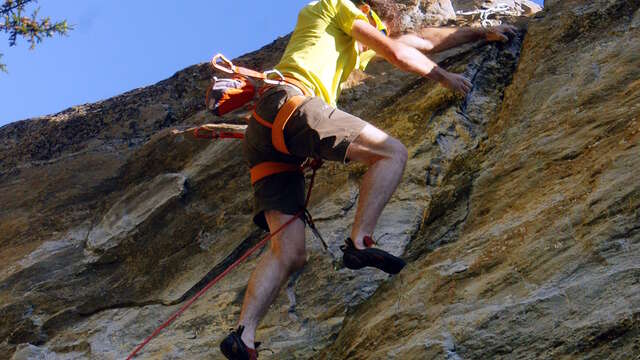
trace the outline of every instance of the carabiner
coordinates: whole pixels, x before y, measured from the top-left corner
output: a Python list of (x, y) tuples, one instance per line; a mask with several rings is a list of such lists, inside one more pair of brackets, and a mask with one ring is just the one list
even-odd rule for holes
[[(221, 54), (216, 54), (211, 61), (212, 65), (217, 69), (224, 72), (231, 74), (235, 74), (236, 72), (236, 68), (234, 64), (223, 55)], [(229, 67), (227, 68), (219, 64), (220, 59), (223, 63), (226, 63)]]

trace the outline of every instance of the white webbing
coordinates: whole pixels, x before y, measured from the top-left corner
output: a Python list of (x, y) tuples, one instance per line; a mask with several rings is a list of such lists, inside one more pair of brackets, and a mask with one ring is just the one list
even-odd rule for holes
[[(493, 25), (492, 20), (489, 19), (489, 17), (495, 14), (501, 14), (508, 15), (517, 16), (523, 13), (522, 4), (522, 0), (514, 0), (514, 8), (504, 3), (494, 4), (496, 5), (491, 5), (484, 3), (480, 9), (475, 10), (466, 12), (464, 11), (456, 11), (457, 15), (469, 16), (478, 15), (481, 21), (481, 25), (484, 27), (488, 27)], [(500, 24), (501, 24), (501, 20), (493, 20)]]

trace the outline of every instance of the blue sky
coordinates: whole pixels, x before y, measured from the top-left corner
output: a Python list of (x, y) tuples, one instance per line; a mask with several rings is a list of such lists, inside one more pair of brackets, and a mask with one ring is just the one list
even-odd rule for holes
[(306, 4), (308, 0), (284, 0), (268, 1), (246, 0), (193, 0), (187, 1), (167, 0), (40, 0), (41, 14), (57, 19), (67, 19), (75, 28), (69, 36), (47, 39), (31, 52), (24, 41), (19, 41), (18, 46), (9, 48), (7, 38), (0, 36), (0, 53), (5, 53), (1, 61), (8, 65), (9, 74), (0, 73), (0, 126), (19, 120), (59, 112), (71, 106), (103, 100), (132, 89), (153, 84), (188, 66), (209, 60), (214, 53), (222, 52), (231, 58), (256, 49), (293, 30), (298, 10)]

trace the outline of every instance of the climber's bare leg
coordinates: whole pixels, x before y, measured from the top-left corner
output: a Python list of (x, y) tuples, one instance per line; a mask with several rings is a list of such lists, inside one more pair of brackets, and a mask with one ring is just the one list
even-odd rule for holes
[[(303, 267), (306, 261), (305, 244), (305, 226), (303, 220), (297, 219), (272, 238), (269, 250), (263, 255), (251, 276), (246, 292), (240, 317), (239, 324), (245, 327), (242, 337), (243, 342), (250, 348), (255, 348), (254, 344), (256, 328), (277, 296), (280, 289), (290, 275)], [(264, 213), (270, 230), (274, 232), (294, 216), (284, 214), (278, 211), (272, 210)]]
[(402, 177), (408, 156), (406, 147), (398, 140), (388, 135), (372, 125), (367, 125), (347, 150), (347, 159), (367, 164), (369, 167), (362, 180), (356, 214), (351, 235), (356, 247), (360, 249), (364, 248), (363, 240), (364, 236), (371, 236), (382, 211), (396, 189)]

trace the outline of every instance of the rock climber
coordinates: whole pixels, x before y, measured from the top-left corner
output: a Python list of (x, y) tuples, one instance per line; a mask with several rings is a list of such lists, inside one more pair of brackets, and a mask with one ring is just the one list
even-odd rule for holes
[[(515, 34), (515, 28), (508, 25), (489, 28), (424, 28), (415, 33), (390, 36), (389, 29), (365, 0), (321, 0), (312, 2), (301, 10), (296, 27), (281, 60), (275, 69), (292, 80), (290, 84), (273, 86), (262, 94), (245, 134), (245, 154), (251, 167), (267, 162), (300, 165), (307, 157), (347, 163), (353, 161), (369, 166), (362, 179), (356, 213), (350, 236), (342, 247), (344, 267), (351, 269), (374, 267), (390, 274), (397, 274), (405, 265), (404, 261), (376, 247), (372, 237), (378, 218), (401, 180), (408, 155), (406, 147), (398, 140), (365, 121), (335, 108), (341, 85), (356, 68), (364, 69), (373, 52), (398, 68), (429, 78), (454, 91), (467, 95), (473, 84), (462, 75), (447, 72), (426, 56), (466, 43), (484, 39), (490, 41), (507, 41), (510, 34)], [(305, 243), (305, 222), (300, 217), (271, 239), (270, 248), (263, 254), (249, 280), (239, 320), (239, 327), (224, 339), (220, 346), (226, 358), (237, 360), (253, 360), (257, 358), (255, 336), (256, 328), (289, 276), (302, 268), (306, 262)], [(256, 224), (272, 232), (296, 216), (304, 205), (304, 176), (299, 172), (280, 172), (263, 178), (254, 184)], [(272, 142), (271, 129), (260, 122), (273, 122), (289, 99), (304, 94), (310, 94), (287, 121), (283, 131), (288, 154), (276, 150)]]

